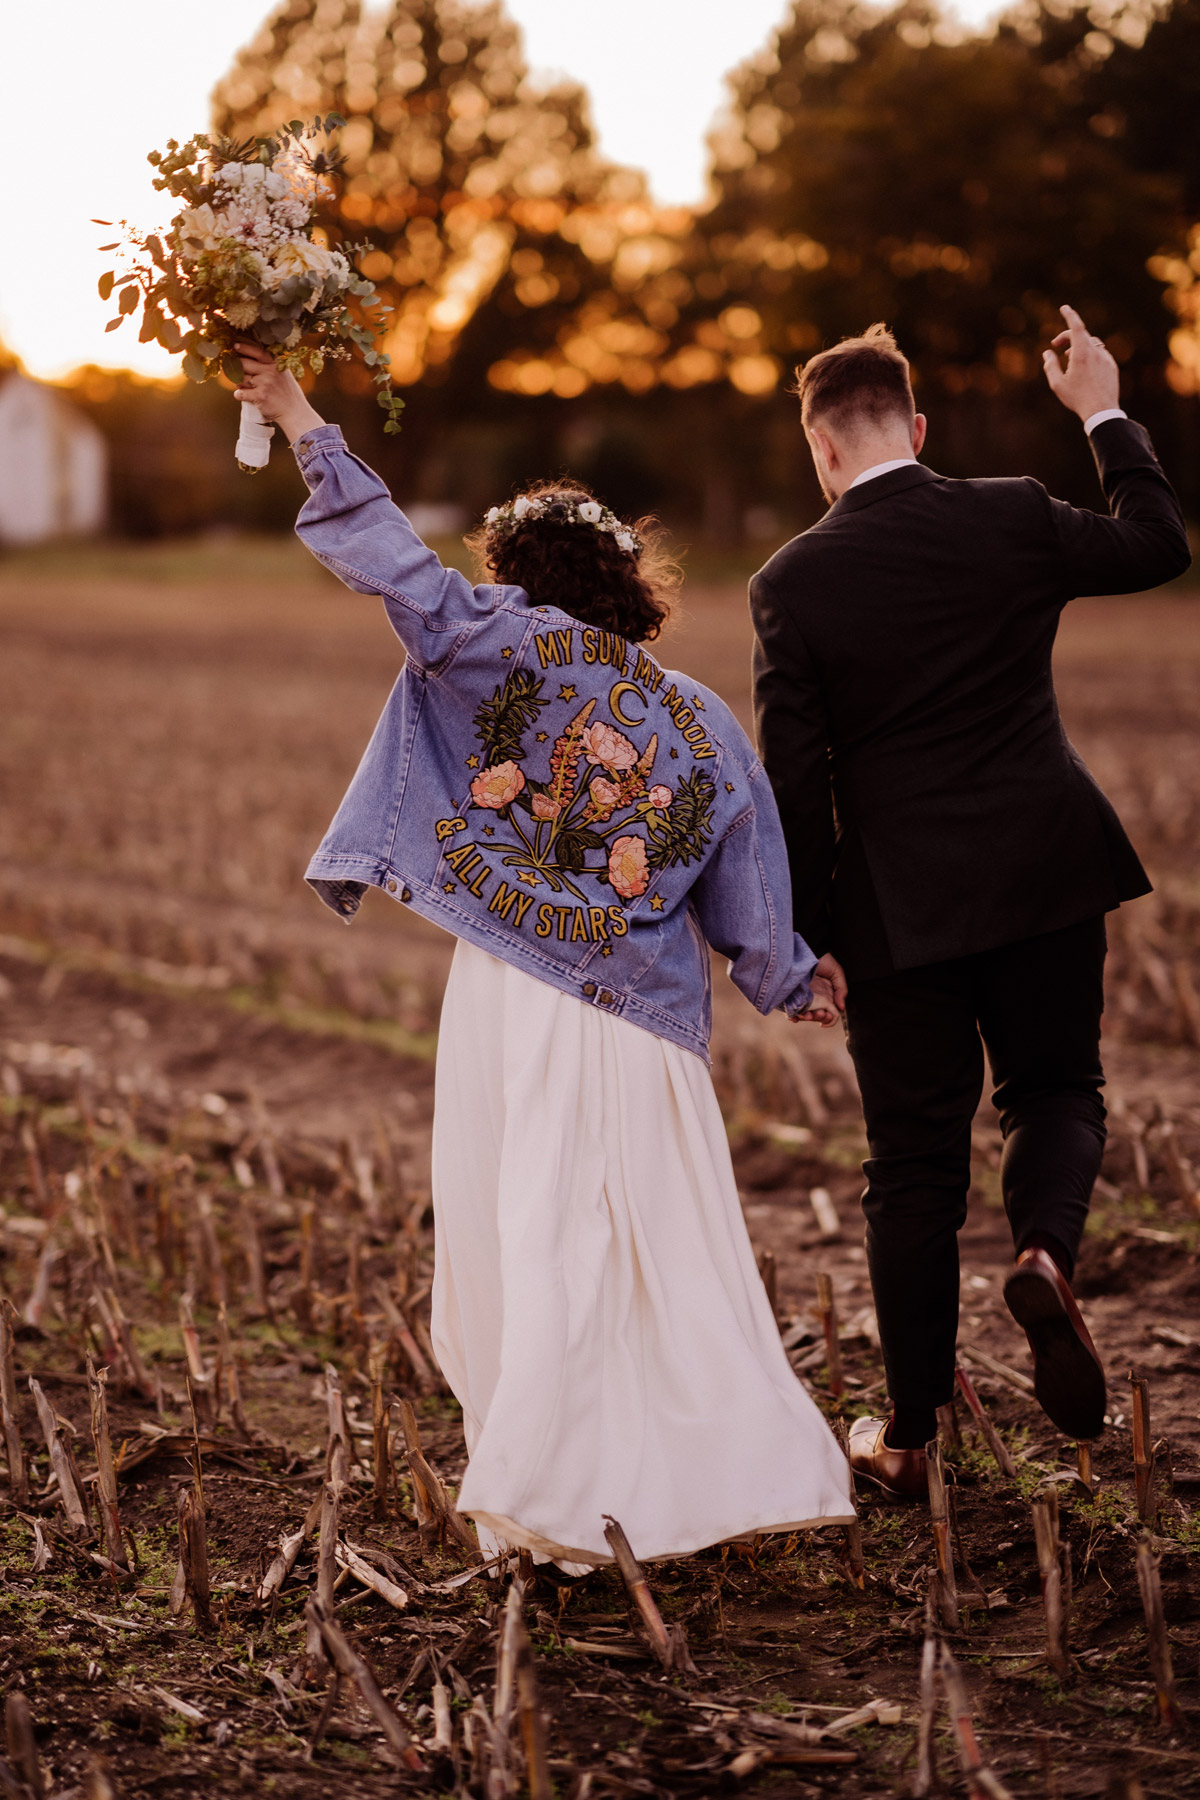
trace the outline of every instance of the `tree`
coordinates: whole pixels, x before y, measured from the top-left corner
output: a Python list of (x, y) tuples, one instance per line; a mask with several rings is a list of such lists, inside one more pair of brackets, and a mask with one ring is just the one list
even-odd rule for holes
[[(581, 88), (565, 84), (544, 92), (531, 89), (516, 28), (497, 1), (479, 7), (464, 0), (395, 0), (387, 12), (364, 11), (357, 0), (284, 0), (221, 83), (215, 97), (216, 128), (235, 134), (266, 131), (292, 116), (338, 109), (349, 120), (341, 136), (348, 169), (337, 204), (340, 236), (371, 242), (361, 266), (397, 309), (388, 347), (398, 384), (446, 380), (467, 328), (475, 324), (475, 372), (531, 338), (552, 341), (557, 324), (583, 295), (607, 284), (588, 237), (607, 209), (644, 200), (641, 176), (605, 163), (597, 154)], [(581, 393), (587, 381), (564, 365), (531, 392)], [(340, 379), (362, 386), (362, 371), (350, 368)]]

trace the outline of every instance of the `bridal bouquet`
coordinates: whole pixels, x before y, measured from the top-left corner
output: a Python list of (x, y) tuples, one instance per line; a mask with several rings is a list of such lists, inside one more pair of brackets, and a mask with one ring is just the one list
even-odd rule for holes
[[(335, 150), (324, 146), (344, 120), (335, 113), (307, 124), (295, 120), (276, 134), (237, 142), (198, 135), (181, 147), (173, 140), (147, 160), (160, 171), (153, 186), (184, 202), (165, 232), (144, 234), (123, 224), (124, 238), (102, 249), (123, 251), (122, 266), (99, 277), (101, 299), (118, 294), (118, 312), (105, 329), (114, 330), (141, 309), (140, 339), (182, 354), (184, 374), (197, 383), (224, 374), (236, 383), (242, 377), (234, 346), (239, 339), (258, 342), (292, 373), (319, 372), (327, 359), (347, 360), (359, 350), (374, 372), (389, 434), (397, 431), (403, 402), (391, 392), (388, 357), (377, 347), (389, 309), (374, 301), (375, 286), (356, 272), (350, 257), (365, 246), (347, 246), (351, 254), (328, 248), (313, 219), (318, 205), (330, 192), (328, 178), (342, 166)], [(238, 465), (251, 472), (266, 465), (273, 428), (255, 407), (243, 402)]]

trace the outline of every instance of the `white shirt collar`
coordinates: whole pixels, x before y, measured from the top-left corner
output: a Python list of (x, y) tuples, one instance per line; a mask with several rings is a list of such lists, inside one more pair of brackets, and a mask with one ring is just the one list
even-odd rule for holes
[(911, 456), (897, 458), (871, 466), (858, 475), (845, 491), (849, 491), (858, 486), (894, 470), (916, 463), (917, 459)]

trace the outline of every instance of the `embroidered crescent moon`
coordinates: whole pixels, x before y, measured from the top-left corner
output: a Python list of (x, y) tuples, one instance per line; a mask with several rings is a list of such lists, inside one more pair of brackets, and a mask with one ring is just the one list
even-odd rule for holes
[(610, 691), (609, 706), (614, 718), (623, 725), (634, 727), (645, 723), (645, 713), (639, 718), (631, 717), (624, 712), (621, 705), (622, 695), (633, 694), (645, 705), (645, 696), (635, 684), (627, 681), (623, 681), (615, 684)]

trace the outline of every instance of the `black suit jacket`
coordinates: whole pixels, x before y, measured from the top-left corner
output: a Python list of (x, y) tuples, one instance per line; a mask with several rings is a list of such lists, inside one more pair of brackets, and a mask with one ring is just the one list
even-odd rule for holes
[(796, 927), (818, 953), (831, 948), (860, 980), (980, 951), (1066, 926), (1148, 891), (1150, 883), (1114, 811), (1066, 737), (1057, 708), (1050, 663), (1060, 612), (1074, 596), (1138, 592), (1181, 574), (1191, 561), (1180, 508), (1141, 426), (1119, 419), (1095, 427), (1092, 443), (1111, 517), (1065, 505), (1032, 479), (948, 480), (917, 463), (875, 478), (842, 496), (819, 523), (784, 546), (750, 582), (755, 631), (755, 709), (760, 751), (780, 808), (791, 861)]

